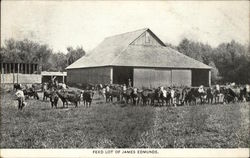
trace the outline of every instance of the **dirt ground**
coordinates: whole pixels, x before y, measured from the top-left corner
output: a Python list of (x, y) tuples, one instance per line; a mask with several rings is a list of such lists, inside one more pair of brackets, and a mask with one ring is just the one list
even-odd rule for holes
[(82, 103), (76, 108), (72, 104), (67, 108), (62, 108), (62, 104), (59, 100), (59, 109), (52, 109), (49, 101), (42, 101), (42, 94), (40, 93), (40, 100), (31, 99), (27, 100), (28, 105), (21, 111), (17, 111), (17, 101), (14, 96), (14, 92), (1, 92), (1, 148), (239, 148), (249, 148), (250, 144), (249, 133), (249, 103), (239, 103), (223, 105), (200, 105), (192, 106), (170, 107), (137, 106), (114, 103), (106, 103), (100, 96), (95, 96), (92, 106), (89, 108), (84, 107)]

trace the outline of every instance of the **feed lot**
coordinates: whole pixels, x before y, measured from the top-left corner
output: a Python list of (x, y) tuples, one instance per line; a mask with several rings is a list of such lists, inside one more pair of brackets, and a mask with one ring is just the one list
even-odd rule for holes
[(249, 103), (241, 103), (222, 105), (203, 105), (191, 106), (169, 107), (136, 106), (114, 103), (106, 103), (96, 95), (91, 108), (84, 108), (82, 103), (76, 108), (72, 105), (68, 108), (62, 109), (62, 104), (59, 100), (59, 109), (51, 109), (49, 101), (38, 100), (30, 99), (27, 106), (21, 111), (17, 111), (17, 104), (13, 92), (1, 92), (1, 148), (117, 148), (181, 148), (185, 147), (214, 148), (229, 148), (242, 147), (246, 148), (250, 146), (249, 131)]

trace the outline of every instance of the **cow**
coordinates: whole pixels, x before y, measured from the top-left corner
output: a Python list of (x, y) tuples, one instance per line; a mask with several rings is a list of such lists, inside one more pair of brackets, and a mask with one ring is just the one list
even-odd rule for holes
[(121, 87), (117, 87), (113, 85), (109, 86), (111, 87), (107, 86), (106, 89), (106, 94), (105, 92), (106, 98), (106, 102), (111, 102), (109, 101), (113, 102), (113, 99), (114, 97), (118, 99), (116, 100), (119, 101), (121, 100), (122, 92)]
[(149, 105), (150, 103), (150, 94), (154, 93), (153, 92), (153, 90), (149, 89), (144, 89), (143, 91), (142, 89), (141, 96), (141, 97), (143, 105)]
[(42, 91), (43, 87), (43, 85), (38, 83), (35, 83), (30, 86), (36, 91)]
[(55, 91), (53, 91), (50, 96), (50, 100), (52, 108), (54, 107), (57, 108), (57, 105), (59, 98)]
[(134, 105), (138, 105), (139, 103), (140, 97), (140, 93), (139, 93), (137, 88), (134, 88), (131, 94), (131, 97)]
[(195, 88), (186, 88), (181, 92), (186, 94), (182, 94), (185, 96), (184, 100), (184, 104), (189, 105), (187, 106), (194, 104), (195, 106), (197, 102), (196, 98), (196, 94), (197, 96)]
[(43, 94), (43, 101), (46, 100), (48, 99), (46, 98), (50, 98), (53, 91), (51, 90), (45, 90)]
[(126, 103), (130, 103), (129, 102), (132, 98), (132, 96), (133, 88), (131, 87), (127, 88), (124, 92), (124, 89), (121, 94), (122, 94), (122, 100), (125, 100)]
[(86, 104), (86, 107), (90, 107), (91, 105), (94, 94), (94, 91), (90, 90), (86, 90), (82, 92), (82, 95), (84, 107)]
[(63, 107), (65, 107), (65, 102), (67, 105), (68, 108), (68, 101), (75, 104), (75, 107), (77, 107), (79, 102), (80, 102), (81, 98), (81, 94), (77, 92), (70, 92), (63, 90), (60, 90), (56, 91), (56, 92), (58, 96), (61, 100), (63, 103)]
[(13, 88), (16, 92), (18, 89), (22, 89), (22, 85), (17, 83), (14, 83)]
[(245, 85), (247, 86), (241, 88), (240, 93), (239, 100), (243, 102), (248, 101), (250, 100), (250, 94), (249, 85)]
[(227, 103), (236, 102), (238, 98), (237, 99), (237, 95), (230, 87), (226, 87), (224, 91), (224, 101)]
[(214, 89), (212, 87), (208, 87), (210, 88), (207, 88), (206, 92), (207, 98), (206, 96), (207, 103), (211, 103), (212, 104), (213, 103), (214, 95)]
[(39, 97), (37, 91), (36, 91), (32, 88), (27, 88), (23, 90), (26, 100), (27, 99), (30, 97), (32, 97), (38, 100), (39, 100)]
[(225, 92), (225, 87), (222, 87), (217, 84), (214, 89), (213, 95), (214, 101), (215, 104), (220, 103), (224, 103), (224, 98), (225, 94), (224, 96)]
[(161, 93), (159, 88), (156, 89), (153, 89), (151, 93), (148, 93), (148, 97), (150, 98), (150, 104), (154, 106), (156, 105), (155, 102), (156, 99), (158, 105), (160, 102), (161, 97), (160, 99), (160, 93)]

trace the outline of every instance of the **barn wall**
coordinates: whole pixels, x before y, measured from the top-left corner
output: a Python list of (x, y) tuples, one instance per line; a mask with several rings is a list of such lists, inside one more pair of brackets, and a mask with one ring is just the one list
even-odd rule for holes
[(144, 87), (153, 88), (161, 86), (169, 86), (173, 85), (178, 86), (191, 86), (191, 70), (179, 69), (165, 69), (145, 68), (134, 68), (134, 86), (140, 88)]
[(191, 80), (192, 82), (191, 77), (192, 77), (191, 74), (191, 70), (175, 69), (177, 70), (172, 70), (172, 85), (185, 86), (191, 86)]
[(96, 68), (92, 68), (76, 69), (71, 69), (67, 70), (67, 84), (84, 84), (88, 83), (95, 84), (105, 84), (110, 83), (110, 74), (111, 68), (109, 67), (100, 67)]
[(154, 82), (154, 69), (150, 69), (138, 68), (134, 68), (134, 73), (133, 78), (134, 86), (140, 88), (145, 87), (152, 88), (154, 85), (153, 80)]

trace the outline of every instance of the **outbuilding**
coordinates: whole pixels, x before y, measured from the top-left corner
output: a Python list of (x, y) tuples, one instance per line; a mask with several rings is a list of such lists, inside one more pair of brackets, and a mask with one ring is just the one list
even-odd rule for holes
[(46, 71), (42, 71), (41, 73), (42, 79), (42, 83), (48, 83), (53, 79), (59, 83), (65, 83), (67, 78), (67, 72), (56, 72)]
[(82, 83), (83, 84), (89, 83), (94, 84), (129, 84), (129, 79), (133, 87), (134, 86), (140, 88), (144, 87), (151, 88), (162, 86), (197, 86), (201, 85), (208, 86), (211, 84), (211, 68), (208, 66), (177, 51), (165, 45), (150, 29), (146, 28), (105, 38), (100, 44), (89, 53), (67, 67), (67, 83), (70, 85)]

